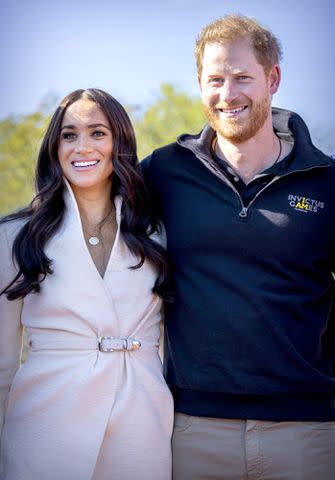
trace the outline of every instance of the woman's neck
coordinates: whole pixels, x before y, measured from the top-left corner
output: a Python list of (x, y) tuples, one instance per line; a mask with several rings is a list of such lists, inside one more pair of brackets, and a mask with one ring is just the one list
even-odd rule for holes
[(111, 184), (110, 187), (102, 190), (78, 189), (74, 188), (73, 192), (76, 199), (81, 218), (87, 224), (92, 225), (96, 225), (105, 219), (107, 215), (111, 212), (113, 205), (111, 198)]

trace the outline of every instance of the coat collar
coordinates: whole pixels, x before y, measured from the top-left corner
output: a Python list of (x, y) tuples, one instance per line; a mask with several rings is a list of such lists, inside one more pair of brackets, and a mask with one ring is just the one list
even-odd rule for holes
[(80, 256), (82, 262), (90, 265), (90, 269), (95, 271), (94, 275), (98, 276), (100, 281), (105, 279), (111, 272), (124, 270), (135, 263), (137, 263), (124, 242), (121, 230), (122, 208), (123, 200), (121, 196), (115, 196), (114, 201), (116, 214), (117, 230), (116, 235), (104, 277), (102, 280), (95, 266), (88, 249), (85, 239), (78, 205), (74, 194), (70, 184), (66, 178), (63, 178), (65, 187), (63, 193), (65, 205), (65, 212), (63, 224), (59, 233), (64, 240), (72, 245), (73, 252), (76, 256)]
[[(65, 185), (64, 193), (64, 197), (65, 207), (70, 216), (78, 222), (82, 230), (82, 223), (78, 206), (78, 204), (69, 181), (63, 176), (63, 180)], [(117, 225), (119, 226), (121, 222), (121, 218), (122, 196), (116, 196), (114, 200), (114, 204), (116, 213), (116, 217)]]

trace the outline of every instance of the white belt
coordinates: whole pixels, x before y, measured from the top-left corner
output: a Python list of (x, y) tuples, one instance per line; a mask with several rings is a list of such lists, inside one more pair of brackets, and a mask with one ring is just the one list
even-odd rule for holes
[(144, 341), (144, 342), (132, 337), (125, 337), (101, 336), (100, 337), (90, 338), (61, 338), (55, 339), (31, 338), (28, 343), (29, 347), (34, 351), (41, 350), (97, 350), (104, 353), (111, 353), (115, 351), (136, 351), (144, 347), (159, 348), (159, 343), (152, 341)]

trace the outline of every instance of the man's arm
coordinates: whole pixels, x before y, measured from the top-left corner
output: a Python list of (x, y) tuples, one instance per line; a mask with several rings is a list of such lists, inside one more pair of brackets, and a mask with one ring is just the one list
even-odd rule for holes
[(153, 218), (157, 221), (160, 221), (162, 218), (160, 206), (159, 196), (154, 184), (152, 173), (151, 164), (154, 155), (154, 151), (140, 162), (140, 167), (143, 175), (146, 186)]

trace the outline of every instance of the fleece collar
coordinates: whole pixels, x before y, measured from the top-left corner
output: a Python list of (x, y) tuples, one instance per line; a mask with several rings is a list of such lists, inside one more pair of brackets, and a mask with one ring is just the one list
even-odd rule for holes
[[(295, 153), (294, 158), (287, 171), (306, 170), (320, 166), (330, 166), (331, 159), (314, 146), (311, 140), (309, 131), (305, 123), (299, 115), (291, 111), (273, 107), (272, 109), (273, 127), (278, 136), (290, 142), (294, 142)], [(207, 123), (202, 131), (197, 135), (184, 134), (178, 137), (177, 143), (183, 147), (189, 149), (198, 157), (211, 162), (211, 145), (215, 132)]]

